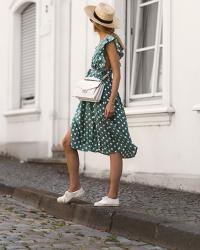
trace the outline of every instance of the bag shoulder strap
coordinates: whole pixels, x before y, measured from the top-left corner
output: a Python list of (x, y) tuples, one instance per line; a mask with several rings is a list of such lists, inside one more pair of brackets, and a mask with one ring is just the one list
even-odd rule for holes
[(109, 71), (107, 74), (102, 77), (102, 81), (103, 80), (109, 75)]

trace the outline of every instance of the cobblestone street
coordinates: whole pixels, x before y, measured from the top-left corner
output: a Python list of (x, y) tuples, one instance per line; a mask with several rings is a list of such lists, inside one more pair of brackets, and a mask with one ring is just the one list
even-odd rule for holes
[(127, 249), (140, 250), (160, 250), (164, 248), (156, 247), (145, 243), (137, 241), (132, 241), (120, 236), (92, 229), (82, 225), (78, 225), (72, 222), (56, 218), (43, 212), (18, 201), (14, 199), (9, 195), (0, 195), (0, 250), (7, 249), (49, 249), (65, 249), (88, 250), (100, 249), (104, 250), (108, 249), (113, 250)]

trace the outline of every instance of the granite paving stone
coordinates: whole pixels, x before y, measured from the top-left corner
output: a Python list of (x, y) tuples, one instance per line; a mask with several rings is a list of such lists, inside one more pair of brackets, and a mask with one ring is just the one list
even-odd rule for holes
[[(32, 207), (15, 199), (8, 195), (0, 195), (0, 214), (5, 216), (1, 216), (0, 231), (0, 250), (19, 249), (21, 250), (26, 249), (33, 249), (37, 250), (44, 249), (48, 250), (52, 249), (91, 250), (97, 249), (119, 250), (147, 250), (145, 246), (149, 247), (150, 245), (146, 243), (127, 239), (124, 237), (94, 229), (68, 221), (63, 220), (47, 214), (38, 209)], [(156, 246), (151, 245), (151, 250), (157, 250)]]

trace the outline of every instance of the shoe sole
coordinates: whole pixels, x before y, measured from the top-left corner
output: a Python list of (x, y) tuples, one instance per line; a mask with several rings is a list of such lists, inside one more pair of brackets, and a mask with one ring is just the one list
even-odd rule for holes
[(115, 204), (117, 205), (113, 204), (109, 204), (97, 205), (94, 204), (94, 206), (119, 206), (119, 204)]
[(67, 201), (61, 201), (63, 200), (59, 201), (57, 200), (58, 203), (68, 203), (69, 202), (74, 198), (82, 197), (85, 193), (85, 191), (83, 191), (83, 192), (79, 194), (74, 196), (75, 197), (71, 197), (71, 199)]

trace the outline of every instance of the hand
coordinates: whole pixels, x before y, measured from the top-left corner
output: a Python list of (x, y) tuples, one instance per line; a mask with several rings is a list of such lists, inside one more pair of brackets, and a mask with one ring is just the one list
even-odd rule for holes
[(112, 102), (108, 102), (105, 109), (104, 115), (106, 119), (108, 118), (112, 118), (114, 114), (115, 110), (114, 108), (114, 104)]

